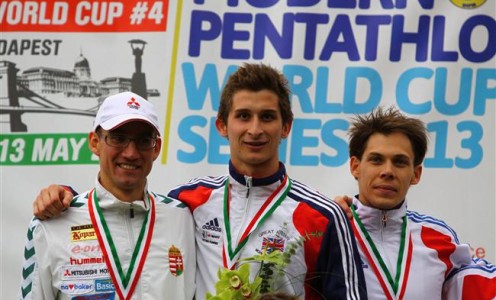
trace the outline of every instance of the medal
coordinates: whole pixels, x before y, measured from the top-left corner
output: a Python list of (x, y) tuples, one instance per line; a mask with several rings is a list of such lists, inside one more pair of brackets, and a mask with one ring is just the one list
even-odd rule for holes
[(241, 250), (249, 239), (250, 234), (264, 222), (276, 209), (281, 203), (289, 191), (291, 186), (291, 180), (286, 175), (279, 187), (269, 196), (248, 225), (243, 233), (237, 246), (234, 249), (230, 227), (229, 214), (229, 209), (231, 197), (230, 198), (229, 180), (226, 180), (224, 191), (224, 210), (223, 208), (225, 230), (223, 232), (224, 243), (223, 244), (223, 253), (222, 253), (224, 268), (233, 269), (239, 257)]
[(383, 290), (386, 297), (391, 300), (396, 299), (402, 299), (405, 292), (409, 274), (413, 248), (412, 238), (410, 232), (408, 232), (408, 239), (406, 238), (407, 234), (407, 217), (404, 216), (402, 225), (400, 245), (397, 262), (396, 275), (394, 279), (389, 271), (373, 241), (355, 210), (355, 206), (351, 206), (353, 217), (352, 227), (358, 242), (369, 262)]
[(95, 188), (89, 194), (88, 202), (90, 215), (92, 223), (95, 229), (99, 244), (105, 258), (105, 262), (109, 271), (117, 293), (121, 299), (127, 300), (131, 298), (142, 271), (151, 241), (155, 219), (155, 202), (151, 195), (145, 199), (145, 205), (148, 202), (150, 208), (145, 217), (134, 249), (129, 267), (127, 272), (124, 271), (120, 262), (115, 244), (114, 243), (98, 201)]

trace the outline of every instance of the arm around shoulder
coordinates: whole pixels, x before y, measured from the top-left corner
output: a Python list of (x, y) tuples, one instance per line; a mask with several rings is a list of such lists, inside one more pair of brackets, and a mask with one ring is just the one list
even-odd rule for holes
[(62, 211), (68, 208), (73, 197), (78, 194), (70, 187), (52, 184), (46, 188), (41, 189), (34, 202), (33, 203), (33, 215), (42, 220), (43, 220), (58, 216)]

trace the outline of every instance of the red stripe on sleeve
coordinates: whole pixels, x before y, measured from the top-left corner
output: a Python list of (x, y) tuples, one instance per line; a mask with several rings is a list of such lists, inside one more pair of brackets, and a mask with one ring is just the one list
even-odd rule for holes
[(475, 275), (469, 275), (464, 278), (463, 286), (462, 299), (465, 300), (471, 300), (475, 299), (484, 300), (491, 300), (495, 299), (496, 295), (496, 277), (492, 278), (488, 278)]
[(212, 192), (212, 189), (205, 187), (199, 186), (199, 187), (193, 190), (185, 190), (179, 193), (179, 200), (183, 201), (190, 209), (193, 212), (197, 207), (202, 205), (203, 204), (208, 201)]
[(427, 247), (437, 251), (439, 259), (445, 264), (447, 268), (445, 273), (445, 277), (451, 270), (454, 264), (450, 261), (450, 257), (456, 249), (456, 247), (453, 243), (450, 236), (441, 233), (431, 228), (423, 226), (421, 232), (421, 238), (423, 242)]
[(329, 220), (317, 211), (313, 209), (306, 203), (300, 203), (296, 208), (293, 214), (293, 222), (295, 227), (298, 231), (305, 239), (304, 247), (305, 261), (308, 269), (306, 274), (311, 276), (316, 270), (316, 265), (318, 256), (323, 238), (324, 233), (328, 224)]

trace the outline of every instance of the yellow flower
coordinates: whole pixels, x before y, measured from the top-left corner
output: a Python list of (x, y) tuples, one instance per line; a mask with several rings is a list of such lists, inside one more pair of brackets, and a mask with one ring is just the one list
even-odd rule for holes
[(240, 277), (236, 275), (233, 275), (229, 280), (230, 286), (235, 289), (239, 289), (242, 283)]

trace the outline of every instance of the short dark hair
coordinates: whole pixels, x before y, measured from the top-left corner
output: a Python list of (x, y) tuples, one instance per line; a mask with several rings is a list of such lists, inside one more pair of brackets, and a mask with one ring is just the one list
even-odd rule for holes
[(406, 116), (394, 107), (390, 107), (384, 111), (380, 106), (369, 114), (363, 115), (357, 115), (352, 119), (351, 126), (348, 132), (350, 138), (349, 145), (349, 157), (354, 156), (361, 160), (370, 136), (376, 133), (380, 133), (386, 135), (398, 132), (407, 136), (411, 143), (414, 154), (414, 166), (422, 164), (427, 150), (428, 138), (426, 127), (422, 121), (418, 119)]
[(290, 101), (290, 91), (288, 81), (282, 73), (273, 67), (263, 64), (245, 63), (236, 70), (229, 78), (222, 92), (219, 109), (216, 117), (226, 124), (232, 104), (233, 95), (237, 92), (243, 90), (247, 90), (257, 92), (265, 89), (275, 93), (278, 98), (283, 124), (287, 124), (293, 121), (293, 114)]

